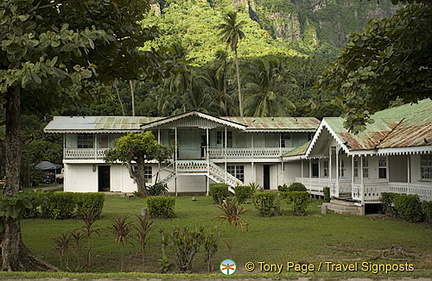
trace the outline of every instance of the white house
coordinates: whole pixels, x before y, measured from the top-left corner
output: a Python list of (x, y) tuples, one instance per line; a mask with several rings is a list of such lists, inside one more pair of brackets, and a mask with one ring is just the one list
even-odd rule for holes
[(319, 119), (308, 117), (298, 118), (290, 117), (218, 117), (194, 111), (170, 117), (108, 117), (96, 116), (76, 117), (56, 116), (45, 128), (45, 133), (64, 133), (64, 190), (75, 192), (96, 192), (100, 191), (123, 192), (131, 192), (136, 190), (136, 185), (130, 177), (126, 167), (121, 164), (107, 164), (103, 159), (105, 150), (114, 146), (114, 141), (125, 133), (152, 130), (160, 143), (167, 145), (173, 143), (176, 148), (171, 165), (163, 166), (155, 162), (148, 165), (146, 169), (148, 184), (153, 184), (157, 181), (167, 182), (170, 192), (180, 193), (184, 192), (207, 193), (210, 182), (226, 182), (230, 187), (256, 182), (266, 189), (277, 189), (278, 185), (290, 182), (292, 173), (286, 167), (281, 156), (311, 139), (319, 125)]
[(290, 172), (289, 180), (302, 182), (312, 194), (322, 195), (323, 187), (330, 187), (332, 198), (347, 199), (361, 207), (363, 212), (366, 205), (379, 203), (381, 192), (390, 192), (410, 194), (417, 194), (423, 200), (432, 202), (432, 102), (429, 98), (413, 104), (408, 104), (378, 112), (371, 116), (375, 123), (367, 125), (366, 130), (356, 135), (348, 132), (344, 127), (344, 118), (324, 118), (312, 140), (300, 147), (287, 153), (283, 156), (286, 170)]

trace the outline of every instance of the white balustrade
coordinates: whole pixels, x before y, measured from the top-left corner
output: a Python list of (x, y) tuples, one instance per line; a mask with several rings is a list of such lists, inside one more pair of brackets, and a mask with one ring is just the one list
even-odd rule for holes
[(102, 159), (105, 155), (105, 153), (107, 149), (95, 149), (91, 148), (87, 149), (72, 149), (66, 148), (64, 151), (64, 155), (65, 159)]
[[(259, 158), (278, 157), (292, 150), (294, 148), (226, 148), (226, 158)], [(225, 148), (209, 148), (208, 154), (211, 159), (220, 159), (225, 158)]]

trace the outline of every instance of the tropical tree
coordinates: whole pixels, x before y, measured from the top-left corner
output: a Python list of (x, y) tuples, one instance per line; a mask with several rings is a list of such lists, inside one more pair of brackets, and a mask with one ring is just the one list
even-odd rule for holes
[[(21, 111), (45, 112), (68, 103), (79, 103), (91, 100), (104, 89), (97, 86), (99, 82), (110, 83), (115, 76), (126, 80), (135, 78), (145, 70), (155, 76), (159, 69), (151, 66), (150, 62), (158, 62), (153, 53), (140, 53), (137, 48), (154, 37), (156, 29), (145, 29), (139, 22), (149, 8), (149, 1), (121, 0), (113, 2), (109, 0), (91, 1), (58, 1), (40, 0), (18, 1), (6, 0), (0, 2), (0, 83), (1, 101), (6, 107), (5, 172), (7, 182), (3, 196), (11, 200), (17, 195), (20, 187), (21, 154), (20, 123)], [(24, 244), (21, 238), (20, 222), (18, 216), (0, 216), (1, 226), (0, 242), (2, 270), (10, 271), (23, 270), (55, 270), (55, 268), (36, 258)]]
[(271, 116), (285, 116), (290, 115), (290, 111), (294, 108), (294, 104), (290, 101), (290, 94), (297, 90), (296, 80), (290, 75), (288, 70), (284, 67), (283, 63), (276, 58), (269, 58), (265, 59), (261, 58), (251, 61), (246, 68), (247, 70), (245, 77), (245, 93), (247, 97), (245, 101), (245, 105), (246, 115), (251, 116), (260, 116), (264, 117)]
[[(373, 113), (388, 107), (395, 101), (400, 100), (404, 102), (415, 102), (422, 98), (426, 98), (432, 96), (432, 34), (430, 30), (432, 23), (432, 6), (430, 1), (411, 0), (409, 5), (398, 10), (393, 17), (373, 20), (366, 26), (365, 32), (352, 34), (351, 39), (337, 60), (329, 71), (324, 73), (323, 78), (316, 84), (317, 88), (341, 93), (340, 98), (342, 105), (347, 116), (345, 125), (350, 131), (357, 132), (363, 130), (366, 124), (371, 122), (370, 117)], [(407, 1), (393, 0), (394, 3)]]
[(245, 38), (245, 33), (241, 30), (246, 23), (246, 21), (239, 21), (237, 12), (231, 11), (226, 14), (223, 19), (223, 23), (218, 26), (219, 31), (219, 35), (223, 41), (228, 45), (233, 53), (234, 51), (235, 59), (237, 85), (239, 105), (239, 110), (240, 116), (243, 116), (243, 100), (241, 88), (241, 82), (237, 48), (238, 50), (238, 44), (241, 39)]
[(145, 197), (149, 194), (146, 188), (145, 169), (145, 165), (152, 160), (156, 160), (160, 163), (164, 163), (171, 158), (173, 152), (172, 148), (158, 143), (151, 131), (148, 131), (140, 133), (131, 133), (116, 140), (115, 144), (115, 148), (108, 150), (105, 155), (105, 161), (111, 163), (118, 161), (122, 162), (127, 166), (130, 177), (134, 179), (136, 183), (141, 196)]

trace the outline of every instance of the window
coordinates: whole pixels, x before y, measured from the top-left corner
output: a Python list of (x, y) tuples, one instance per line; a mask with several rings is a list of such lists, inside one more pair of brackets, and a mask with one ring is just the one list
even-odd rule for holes
[(317, 160), (312, 160), (311, 165), (312, 173), (312, 177), (317, 178), (319, 177), (319, 161)]
[(386, 179), (387, 177), (387, 158), (385, 157), (380, 157), (378, 160), (378, 167), (379, 165), (378, 172), (378, 177), (381, 179)]
[(235, 177), (242, 182), (244, 182), (244, 165), (227, 165), (227, 172), (234, 176)]
[(345, 160), (341, 159), (339, 161), (339, 178), (344, 178), (345, 176), (345, 172), (344, 161)]
[(98, 140), (99, 138), (99, 144), (98, 142), (99, 148), (109, 148), (109, 136), (107, 135), (99, 135)]
[(364, 178), (368, 178), (369, 176), (369, 166), (368, 162), (369, 164), (368, 158), (363, 158), (363, 176)]
[(150, 166), (145, 166), (144, 169), (144, 177), (145, 183), (152, 183), (152, 167)]
[(354, 162), (354, 177), (358, 177), (357, 178), (359, 177), (358, 172), (358, 167), (359, 163), (358, 159), (355, 159)]
[(94, 146), (94, 135), (88, 134), (78, 134), (77, 139), (77, 148), (93, 148)]
[(430, 155), (421, 155), (420, 167), (421, 171), (421, 180), (431, 180), (432, 178), (432, 155), (428, 154)]
[[(224, 147), (225, 145), (225, 131), (217, 131), (217, 136), (216, 143), (218, 147)], [(232, 131), (227, 131), (227, 147), (232, 147), (233, 142), (232, 135)]]
[(289, 133), (281, 133), (281, 147), (289, 147), (290, 145), (291, 134)]
[(324, 160), (323, 163), (323, 171), (324, 177), (329, 177), (329, 162), (328, 160)]

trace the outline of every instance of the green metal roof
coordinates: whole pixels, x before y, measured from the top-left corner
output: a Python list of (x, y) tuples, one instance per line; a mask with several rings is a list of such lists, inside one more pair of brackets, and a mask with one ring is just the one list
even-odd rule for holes
[(282, 157), (290, 157), (306, 155), (305, 154), (311, 142), (310, 140), (302, 145), (292, 150), (287, 153), (283, 154)]
[(340, 118), (324, 118), (325, 121), (344, 143), (346, 142), (350, 151), (363, 150), (369, 150), (383, 148), (392, 148), (407, 147), (424, 146), (432, 142), (432, 99), (426, 99), (416, 103), (404, 105), (380, 111), (371, 116), (375, 123), (367, 125), (365, 130), (356, 135), (348, 132), (343, 126), (344, 119)]
[(259, 131), (263, 132), (268, 131), (307, 131), (314, 132), (318, 128), (320, 121), (313, 117), (220, 117), (223, 119), (230, 120), (230, 121), (246, 125), (247, 126), (246, 131)]

